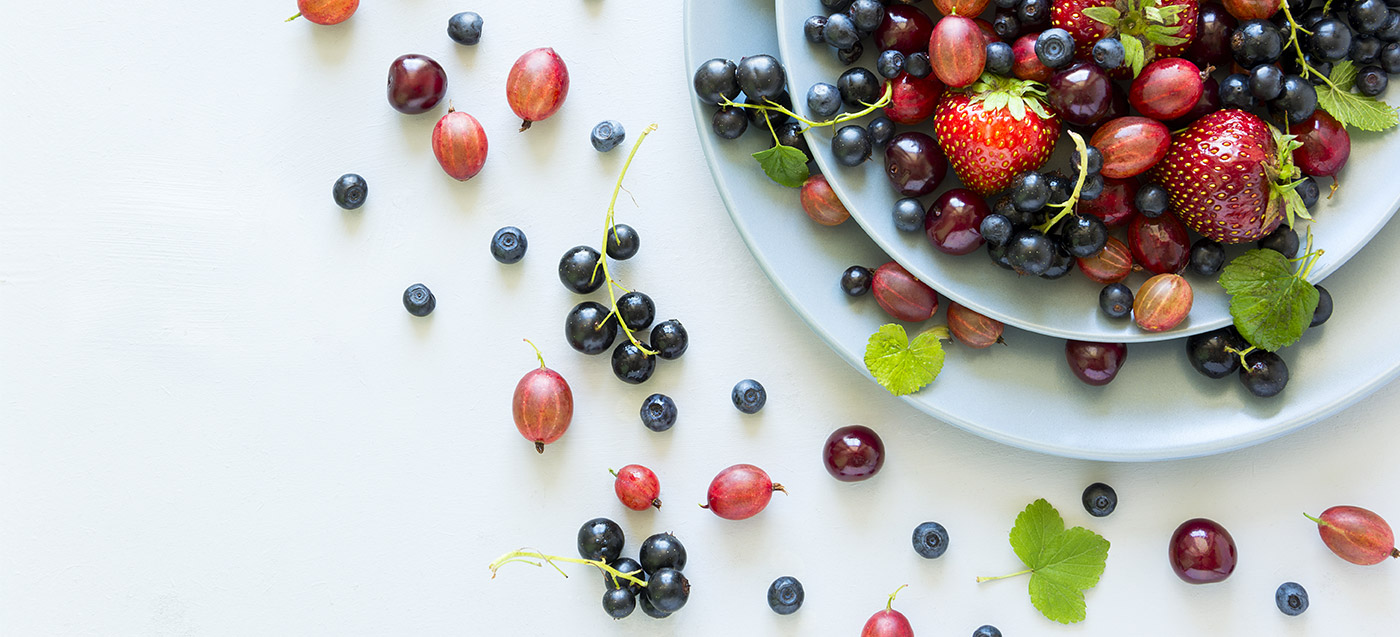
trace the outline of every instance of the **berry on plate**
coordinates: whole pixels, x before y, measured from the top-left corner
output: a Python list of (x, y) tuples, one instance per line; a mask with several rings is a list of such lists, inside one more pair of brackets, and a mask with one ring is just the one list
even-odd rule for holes
[(948, 91), (940, 103), (934, 119), (937, 138), (956, 173), (964, 185), (980, 194), (985, 195), (1004, 189), (1022, 172), (1036, 169), (1048, 159), (1060, 134), (1060, 122), (1043, 104), (1044, 91), (1038, 83), (984, 75), (966, 91)]

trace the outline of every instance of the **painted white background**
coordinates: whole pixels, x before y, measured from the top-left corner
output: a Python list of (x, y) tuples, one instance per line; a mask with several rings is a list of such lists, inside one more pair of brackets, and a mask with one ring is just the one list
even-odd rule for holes
[[(0, 6), (0, 460), (0, 633), (7, 635), (459, 635), (501, 630), (523, 635), (853, 635), (893, 588), (920, 635), (964, 635), (989, 622), (1011, 635), (1312, 634), (1395, 630), (1400, 563), (1358, 568), (1331, 556), (1301, 513), (1348, 502), (1400, 519), (1396, 385), (1336, 417), (1279, 441), (1219, 457), (1140, 466), (1071, 461), (1010, 449), (942, 425), (882, 393), (827, 349), (775, 294), (738, 238), (713, 188), (691, 125), (678, 3), (611, 0), (369, 2), (345, 25), (282, 24), (293, 2), (170, 3), (136, 0), (100, 6), (7, 2)], [(598, 243), (608, 194), (624, 153), (597, 154), (585, 140), (593, 123), (618, 118), (634, 134), (652, 120), (661, 127), (642, 149), (618, 215), (643, 235), (641, 255), (616, 269), (624, 283), (652, 294), (663, 318), (682, 318), (692, 337), (691, 351), (637, 388), (614, 380), (605, 359), (576, 355), (560, 337), (564, 313), (578, 300), (556, 282), (556, 258), (572, 245)], [(572, 577), (519, 565), (490, 580), (485, 565), (503, 552), (527, 545), (572, 556), (577, 525), (598, 514), (618, 519), (634, 548), (650, 532), (673, 530), (689, 547), (690, 605), (664, 623), (640, 615), (615, 624), (600, 611), (598, 574), (575, 565)], [(1021, 580), (976, 585), (973, 577), (1019, 570), (1005, 537), (1016, 513), (1038, 496), (1114, 543), (1086, 623), (1065, 628), (1037, 616)], [(444, 176), (430, 152), (429, 131), (440, 113), (404, 117), (386, 106), (383, 80), (389, 61), (408, 51), (432, 55), (449, 70), (449, 99), (484, 122), (492, 144), (482, 175), (463, 185)], [(575, 390), (576, 414), (571, 431), (541, 457), (513, 430), (508, 404), (515, 381), (535, 363), (522, 338), (532, 337)], [(549, 45), (567, 60), (574, 83), (563, 111), (521, 135), (502, 95), (507, 67), (525, 49)], [(1227, 583), (1196, 588), (1179, 583), (1165, 563), (1166, 539), (1178, 522), (1198, 515), (1222, 521), (1238, 541), (1242, 563)], [(754, 520), (727, 523), (695, 507), (716, 470), (738, 461), (760, 464), (792, 491)], [(825, 476), (817, 450), (831, 429), (857, 421), (877, 428), (890, 450), (884, 472), (865, 484), (843, 485)], [(658, 470), (667, 506), (658, 512), (629, 513), (615, 500), (607, 470), (634, 461)], [(681, 422), (666, 435), (645, 431), (636, 417), (641, 398), (658, 390), (677, 398)], [(794, 617), (774, 616), (763, 599), (769, 581), (787, 573), (805, 582), (808, 604)], [(950, 528), (952, 549), (939, 561), (917, 559), (908, 542), (913, 526), (931, 518)], [(526, 230), (531, 248), (522, 264), (500, 267), (486, 249), (492, 232), (510, 223)], [(1114, 516), (1095, 521), (1077, 505), (1081, 488), (1098, 479), (1115, 485), (1122, 501)], [(761, 416), (745, 417), (729, 405), (729, 387), (744, 376), (763, 380), (771, 397)], [(333, 179), (352, 170), (368, 177), (369, 204), (344, 213), (329, 198)], [(445, 37), (447, 16), (471, 8), (485, 15), (485, 38), (472, 50)], [(1297, 619), (1274, 609), (1273, 588), (1288, 579), (1308, 587), (1313, 608)], [(437, 293), (438, 311), (425, 321), (406, 315), (398, 299), (406, 285), (422, 281)], [(1364, 311), (1364, 300), (1339, 300), (1339, 311)]]

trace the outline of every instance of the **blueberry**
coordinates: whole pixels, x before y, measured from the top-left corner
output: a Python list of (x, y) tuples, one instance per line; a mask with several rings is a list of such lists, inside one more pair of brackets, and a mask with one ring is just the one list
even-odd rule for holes
[(905, 57), (905, 71), (915, 78), (923, 78), (932, 73), (931, 61), (926, 52), (916, 52)]
[(973, 632), (972, 637), (1002, 637), (1001, 631), (995, 627), (990, 625), (982, 625)]
[(448, 35), (456, 43), (468, 46), (476, 45), (480, 40), (482, 34), (483, 20), (479, 14), (469, 11), (455, 14), (449, 19), (448, 28)]
[(1246, 355), (1244, 364), (1240, 369), (1240, 381), (1253, 395), (1266, 398), (1277, 395), (1285, 388), (1289, 378), (1287, 364), (1275, 353), (1262, 350), (1256, 350)]
[[(1283, 38), (1277, 26), (1265, 20), (1253, 19), (1244, 21), (1231, 33), (1230, 44), (1234, 58), (1242, 67), (1249, 68), (1262, 63), (1271, 63), (1279, 59), (1282, 52)], [(1348, 49), (1350, 44), (1348, 36)]]
[(1024, 212), (1036, 211), (1044, 207), (1048, 203), (1050, 192), (1049, 185), (1044, 175), (1034, 171), (1026, 171), (1017, 176), (1011, 185), (1011, 200), (1017, 210)]
[(606, 120), (597, 124), (591, 131), (590, 140), (594, 148), (600, 152), (608, 152), (617, 147), (625, 139), (625, 131), (622, 124), (614, 120)]
[(832, 151), (838, 163), (844, 166), (853, 167), (857, 166), (869, 159), (873, 150), (873, 143), (867, 129), (859, 125), (852, 124), (842, 127), (832, 138)]
[(862, 67), (856, 67), (847, 70), (839, 76), (836, 84), (843, 101), (848, 107), (857, 108), (864, 108), (880, 99), (884, 84), (874, 72)]
[(1092, 58), (1100, 67), (1106, 70), (1116, 69), (1124, 65), (1126, 61), (1126, 55), (1124, 47), (1118, 38), (1110, 37), (1101, 39), (1095, 43), (1091, 51)]
[(1309, 603), (1308, 594), (1302, 586), (1295, 582), (1285, 582), (1278, 587), (1275, 594), (1276, 605), (1285, 615), (1294, 616), (1300, 615), (1307, 610)]
[(1007, 76), (1011, 75), (1014, 64), (1014, 55), (1012, 47), (1006, 42), (989, 42), (986, 46), (986, 54), (985, 71), (998, 75)]
[(760, 383), (752, 379), (745, 379), (736, 384), (732, 390), (731, 397), (733, 403), (737, 409), (746, 414), (754, 414), (763, 408), (766, 402), (766, 391)]
[(1283, 73), (1278, 67), (1271, 64), (1260, 64), (1250, 70), (1250, 89), (1255, 98), (1261, 101), (1270, 101), (1280, 96), (1283, 89)]
[(333, 200), (340, 207), (347, 210), (353, 210), (362, 206), (367, 196), (367, 183), (363, 176), (351, 173), (343, 175), (337, 179), (333, 186)]
[(637, 604), (636, 593), (626, 588), (605, 590), (602, 600), (603, 608), (606, 614), (614, 619), (622, 619), (628, 616), (635, 610)]
[(1164, 187), (1154, 183), (1143, 185), (1138, 191), (1134, 202), (1138, 212), (1149, 218), (1157, 218), (1166, 211), (1169, 201), (1168, 193)]
[(1116, 509), (1117, 497), (1113, 488), (1103, 483), (1096, 482), (1088, 486), (1082, 494), (1082, 503), (1087, 512), (1094, 517), (1105, 517), (1109, 515)]
[(804, 591), (802, 585), (796, 578), (789, 576), (783, 576), (774, 580), (767, 591), (767, 600), (770, 607), (775, 613), (782, 615), (789, 615), (800, 609), (804, 599)]
[(717, 109), (712, 118), (712, 127), (716, 135), (724, 139), (735, 139), (741, 136), (746, 130), (748, 126), (748, 118), (743, 109), (736, 106), (728, 106)]
[(837, 49), (847, 49), (859, 44), (860, 35), (854, 21), (846, 13), (835, 13), (828, 17), (822, 33), (824, 41), (829, 45)]
[(848, 12), (859, 31), (863, 33), (872, 33), (878, 28), (885, 17), (884, 5), (876, 0), (854, 0), (848, 8)]
[(947, 550), (949, 539), (946, 529), (940, 524), (936, 522), (925, 522), (918, 525), (913, 531), (912, 542), (915, 552), (922, 557), (928, 559), (935, 559), (943, 555)]
[[(645, 581), (646, 573), (638, 562), (629, 557), (621, 557), (608, 565), (620, 572)], [(606, 589), (611, 590), (622, 588), (630, 590), (634, 594), (640, 592), (642, 586), (621, 578), (617, 578), (605, 571), (602, 575)]]
[(1304, 178), (1300, 184), (1295, 189), (1306, 207), (1311, 208), (1315, 205), (1319, 198), (1320, 194), (1319, 187), (1316, 181), (1313, 177), (1309, 176)]
[(684, 575), (679, 571), (669, 568), (661, 568), (650, 575), (647, 587), (643, 590), (643, 594), (657, 610), (669, 613), (675, 612), (684, 606), (688, 598), (690, 586)]
[(1372, 65), (1362, 68), (1356, 79), (1356, 86), (1360, 94), (1370, 97), (1376, 97), (1385, 92), (1388, 84), (1388, 77), (1381, 67)]
[(624, 340), (614, 349), (611, 360), (612, 369), (618, 378), (629, 384), (641, 384), (650, 378), (654, 372), (656, 364), (656, 357), (645, 352), (629, 340)]
[(881, 52), (877, 58), (876, 65), (878, 74), (888, 79), (892, 79), (904, 72), (904, 65), (905, 59), (903, 53), (892, 49)]
[(1241, 362), (1238, 352), (1248, 348), (1248, 344), (1233, 325), (1215, 330), (1190, 336), (1186, 343), (1188, 361), (1197, 372), (1211, 379), (1223, 378), (1240, 370)]
[(980, 235), (990, 244), (1003, 247), (1010, 238), (1014, 230), (1014, 226), (1009, 218), (1003, 214), (992, 213), (984, 217), (979, 227)]
[(1249, 75), (1236, 73), (1229, 75), (1219, 82), (1218, 93), (1224, 108), (1232, 108), (1244, 110), (1252, 109), (1255, 104), (1255, 98), (1250, 88)]
[(1281, 224), (1278, 228), (1260, 240), (1257, 245), (1261, 249), (1275, 250), (1290, 259), (1296, 256), (1300, 246), (1299, 238), (1296, 232), (1291, 227)]
[(869, 133), (873, 144), (880, 146), (886, 145), (893, 138), (895, 131), (895, 124), (887, 117), (881, 116), (872, 120), (867, 127)]
[(1072, 61), (1074, 52), (1074, 43), (1073, 38), (1066, 30), (1059, 28), (1051, 28), (1040, 33), (1036, 40), (1034, 48), (1036, 56), (1041, 63), (1052, 69), (1063, 67)]
[(1134, 296), (1131, 288), (1121, 283), (1107, 284), (1099, 293), (1099, 305), (1101, 310), (1106, 316), (1116, 319), (1126, 318), (1131, 314)]
[(1330, 292), (1320, 285), (1315, 286), (1319, 294), (1319, 301), (1314, 311), (1309, 327), (1316, 327), (1323, 324), (1329, 319), (1333, 312), (1333, 300)]
[(812, 15), (804, 23), (804, 35), (808, 42), (815, 44), (824, 43), (823, 32), (827, 23), (828, 18), (823, 15)]
[(1021, 24), (1017, 16), (1017, 11), (1014, 9), (1000, 9), (996, 10), (992, 23), (992, 27), (995, 34), (1007, 42), (1014, 42), (1021, 34)]
[(860, 42), (857, 42), (846, 48), (838, 49), (836, 53), (836, 57), (839, 62), (844, 65), (852, 65), (862, 57), (864, 49)]
[(1388, 73), (1400, 73), (1400, 42), (1392, 42), (1383, 47), (1380, 57), (1380, 62), (1384, 70)]
[(826, 119), (831, 117), (841, 110), (842, 105), (840, 93), (835, 85), (823, 82), (819, 82), (810, 87), (807, 93), (807, 103), (809, 111), (819, 119)]
[(625, 224), (615, 224), (611, 230), (605, 231), (605, 240), (606, 252), (609, 258), (620, 260), (626, 260), (635, 256), (639, 249), (639, 236), (635, 229)]
[(676, 319), (669, 319), (654, 326), (651, 332), (650, 339), (653, 350), (658, 352), (657, 356), (665, 360), (672, 360), (680, 358), (688, 348), (688, 333), (680, 321)]
[(617, 329), (617, 321), (612, 318), (610, 309), (594, 301), (585, 301), (574, 306), (566, 316), (565, 329), (566, 342), (575, 350), (588, 355), (596, 355), (607, 351), (612, 345), (616, 337)]
[(777, 98), (786, 89), (786, 74), (783, 66), (774, 56), (763, 54), (741, 58), (737, 65), (735, 78), (740, 89), (749, 99), (760, 100)]
[(910, 197), (899, 199), (895, 204), (893, 211), (894, 224), (899, 231), (906, 232), (920, 232), (924, 229), (926, 214), (924, 207), (918, 199)]
[(424, 284), (416, 283), (407, 288), (403, 294), (403, 303), (408, 312), (414, 316), (421, 317), (426, 317), (434, 311), (436, 303), (434, 295)]
[(617, 311), (624, 324), (631, 330), (641, 330), (650, 327), (655, 317), (655, 305), (651, 298), (646, 294), (636, 291), (630, 291), (617, 299)]
[(652, 394), (643, 401), (640, 413), (643, 424), (649, 429), (656, 432), (666, 431), (674, 426), (678, 414), (676, 404), (670, 397), (663, 394)]
[(1226, 262), (1226, 254), (1224, 248), (1220, 243), (1206, 238), (1202, 238), (1193, 243), (1190, 249), (1188, 266), (1191, 271), (1202, 276), (1214, 276), (1220, 272)]
[(625, 542), (625, 536), (622, 528), (615, 522), (606, 518), (598, 517), (585, 522), (580, 528), (577, 535), (577, 546), (579, 554), (583, 559), (596, 560), (600, 559), (610, 563), (620, 558)]
[(519, 262), (525, 254), (528, 244), (525, 234), (518, 228), (511, 225), (500, 229), (494, 234), (490, 248), (492, 256), (499, 262), (503, 264), (513, 264)]
[(737, 80), (737, 67), (732, 61), (721, 58), (714, 58), (703, 63), (695, 73), (693, 83), (697, 96), (701, 101), (711, 104), (718, 104), (727, 99), (731, 101), (738, 97), (740, 90)]
[(581, 245), (570, 249), (561, 257), (558, 267), (558, 273), (560, 280), (567, 289), (579, 294), (587, 294), (597, 290), (605, 281), (604, 275), (598, 263), (601, 256), (597, 250), (591, 247)]
[(852, 297), (862, 296), (869, 292), (873, 281), (873, 274), (869, 269), (863, 266), (853, 265), (843, 272), (840, 283), (842, 290), (848, 295)]
[(1018, 6), (1016, 15), (1017, 19), (1022, 26), (1031, 27), (1049, 23), (1051, 16), (1052, 0), (1022, 0)]
[(654, 574), (661, 569), (666, 568), (682, 571), (687, 563), (687, 552), (682, 543), (673, 535), (669, 533), (658, 533), (647, 538), (642, 544), (639, 550), (639, 560), (643, 570), (650, 575)]

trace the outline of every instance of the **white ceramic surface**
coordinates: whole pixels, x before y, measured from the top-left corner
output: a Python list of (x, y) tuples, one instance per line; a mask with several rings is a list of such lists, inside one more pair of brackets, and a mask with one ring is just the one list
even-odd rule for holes
[[(1113, 384), (1091, 388), (1074, 379), (1065, 364), (1062, 339), (1011, 329), (1005, 337), (1009, 346), (977, 351), (951, 345), (942, 374), (931, 386), (906, 399), (937, 418), (998, 441), (1058, 455), (1120, 461), (1153, 460), (1210, 454), (1242, 447), (1293, 431), (1353, 403), (1400, 372), (1400, 335), (1371, 329), (1373, 317), (1391, 312), (1380, 305), (1400, 305), (1400, 299), (1381, 299), (1365, 290), (1400, 273), (1400, 264), (1385, 251), (1371, 250), (1326, 282), (1340, 308), (1330, 322), (1281, 353), (1292, 370), (1292, 383), (1281, 396), (1269, 401), (1251, 397), (1233, 377), (1215, 382), (1198, 374), (1186, 363), (1183, 340), (1132, 343), (1125, 366)], [(877, 265), (887, 258), (852, 222), (833, 229), (817, 226), (804, 216), (774, 213), (793, 206), (794, 192), (771, 184), (748, 156), (764, 143), (756, 132), (729, 143), (709, 131), (710, 107), (694, 100), (696, 120), (719, 189), (739, 230), (777, 287), (814, 330), (862, 373), (866, 338), (890, 318), (869, 298), (849, 300), (836, 284), (840, 273), (851, 264)], [(721, 49), (715, 26), (726, 20), (700, 14), (729, 12), (724, 3), (689, 3), (688, 60), (692, 69), (711, 56), (738, 56), (768, 49), (762, 39), (739, 50)], [(1382, 247), (1400, 241), (1400, 227), (1388, 227), (1377, 241)], [(1001, 275), (1000, 270), (978, 258), (969, 258), (982, 276)], [(1366, 311), (1346, 311), (1350, 298), (1368, 298)], [(891, 192), (880, 177), (877, 193)], [(871, 168), (852, 174), (881, 176)], [(1351, 354), (1367, 350), (1364, 361)], [(1067, 283), (1034, 281), (1037, 286)], [(929, 324), (944, 321), (941, 311)]]
[[(871, 161), (855, 169), (836, 164), (830, 149), (830, 128), (808, 131), (807, 135), (815, 160), (853, 216), (881, 249), (940, 293), (972, 309), (1024, 329), (1061, 338), (1110, 342), (1141, 342), (1170, 339), (1228, 325), (1228, 297), (1213, 279), (1188, 274), (1195, 296), (1189, 319), (1170, 331), (1154, 333), (1139, 329), (1133, 322), (1108, 319), (1098, 310), (1097, 295), (1102, 287), (1076, 272), (1055, 281), (1020, 276), (991, 264), (984, 249), (965, 256), (949, 256), (934, 249), (922, 232), (902, 233), (894, 227), (890, 211), (900, 197), (883, 174), (883, 154), (878, 147)], [(1316, 223), (1298, 225), (1298, 229), (1311, 226), (1316, 246), (1327, 252), (1311, 276), (1316, 282), (1337, 270), (1362, 247), (1400, 207), (1400, 180), (1394, 179), (1391, 162), (1378, 159), (1400, 156), (1400, 132), (1384, 133), (1352, 133), (1352, 157), (1341, 176), (1343, 186), (1330, 200), (1323, 198), (1313, 211)], [(819, 81), (834, 83), (844, 69), (829, 46), (807, 43), (801, 29), (806, 16), (824, 12), (818, 0), (776, 0), (778, 43), (797, 113), (809, 116), (805, 101), (806, 89)], [(1048, 165), (1068, 172), (1070, 141), (1062, 135), (1060, 147)], [(920, 198), (927, 207), (941, 193), (960, 184), (950, 166), (947, 178), (933, 194)], [(932, 117), (916, 127), (899, 126), (898, 131), (917, 130), (933, 135)], [(869, 49), (855, 65), (874, 69), (875, 52)], [(1148, 275), (1139, 271), (1126, 281), (1135, 290)], [(1231, 257), (1245, 247), (1231, 247)], [(1324, 196), (1329, 181), (1322, 179)]]

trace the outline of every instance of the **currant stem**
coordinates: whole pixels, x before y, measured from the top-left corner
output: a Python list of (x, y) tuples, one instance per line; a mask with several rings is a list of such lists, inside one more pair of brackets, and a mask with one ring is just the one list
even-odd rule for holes
[(533, 344), (529, 339), (521, 339), (525, 342), (531, 346), (535, 351), (538, 360), (540, 364), (540, 369), (547, 369), (547, 368), (543, 359), (542, 354), (538, 347)]
[[(1285, 47), (1291, 44), (1295, 50), (1302, 73), (1302, 77), (1306, 79), (1314, 75), (1320, 78), (1329, 86), (1336, 90), (1340, 90), (1331, 80), (1308, 64), (1301, 49), (1301, 45), (1297, 37), (1299, 31), (1308, 34), (1312, 34), (1300, 26), (1292, 15), (1287, 0), (1280, 0), (1280, 6), (1290, 27), (1290, 35)], [(1330, 0), (1324, 6), (1324, 12), (1327, 10), (1325, 6), (1330, 5)]]
[[(617, 315), (619, 325), (630, 342), (644, 353), (653, 356), (659, 353), (642, 345), (631, 330), (621, 318), (617, 305), (616, 290), (622, 290), (624, 294), (631, 292), (613, 280), (608, 268), (607, 239), (608, 232), (606, 230), (599, 261), (591, 277), (596, 275), (600, 267), (605, 278), (611, 309), (610, 315)], [(605, 217), (605, 226), (616, 239), (615, 209), (619, 193), (623, 190), (622, 184), (628, 170), (642, 143), (648, 135), (657, 129), (657, 125), (653, 122), (643, 130), (633, 145), (617, 179)]]
[(905, 584), (896, 589), (893, 593), (890, 594), (887, 603), (886, 610), (892, 610), (892, 604), (896, 597), (899, 592), (904, 588), (909, 586)]
[(1236, 354), (1240, 359), (1242, 367), (1249, 367), (1245, 359), (1248, 354), (1258, 349), (1252, 345), (1243, 350), (1239, 350), (1227, 345), (1225, 348), (1226, 351)]
[(1051, 204), (1047, 207), (1056, 207), (1062, 209), (1048, 221), (1035, 228), (1045, 234), (1064, 217), (1074, 213), (1074, 208), (1078, 201), (1084, 184), (1087, 178), (1087, 168), (1088, 162), (1087, 147), (1083, 138), (1077, 132), (1070, 130), (1068, 132), (1074, 142), (1080, 156), (1080, 164), (1076, 184), (1069, 198), (1065, 202), (1058, 204)]
[(567, 574), (554, 563), (563, 562), (588, 565), (596, 567), (613, 578), (614, 583), (621, 579), (645, 588), (648, 584), (643, 580), (622, 572), (611, 566), (602, 560), (593, 560), (547, 555), (537, 552), (520, 550), (506, 554), (488, 566), (494, 580), (499, 568), (507, 564), (519, 562), (539, 566), (543, 565), (539, 562), (548, 563), (567, 578)]
[(991, 581), (1006, 579), (1019, 576), (1033, 573), (1033, 569), (1027, 569), (1018, 572), (1000, 576), (988, 577), (977, 577), (977, 582), (980, 583)]
[(892, 84), (887, 83), (881, 98), (872, 104), (862, 102), (867, 108), (854, 113), (843, 113), (839, 114), (829, 121), (818, 122), (807, 119), (780, 105), (766, 99), (767, 104), (746, 104), (734, 102), (725, 97), (719, 105), (725, 107), (734, 107), (767, 111), (775, 111), (786, 115), (806, 125), (800, 133), (810, 129), (831, 126), (866, 116), (881, 108), (891, 104), (893, 88)]

